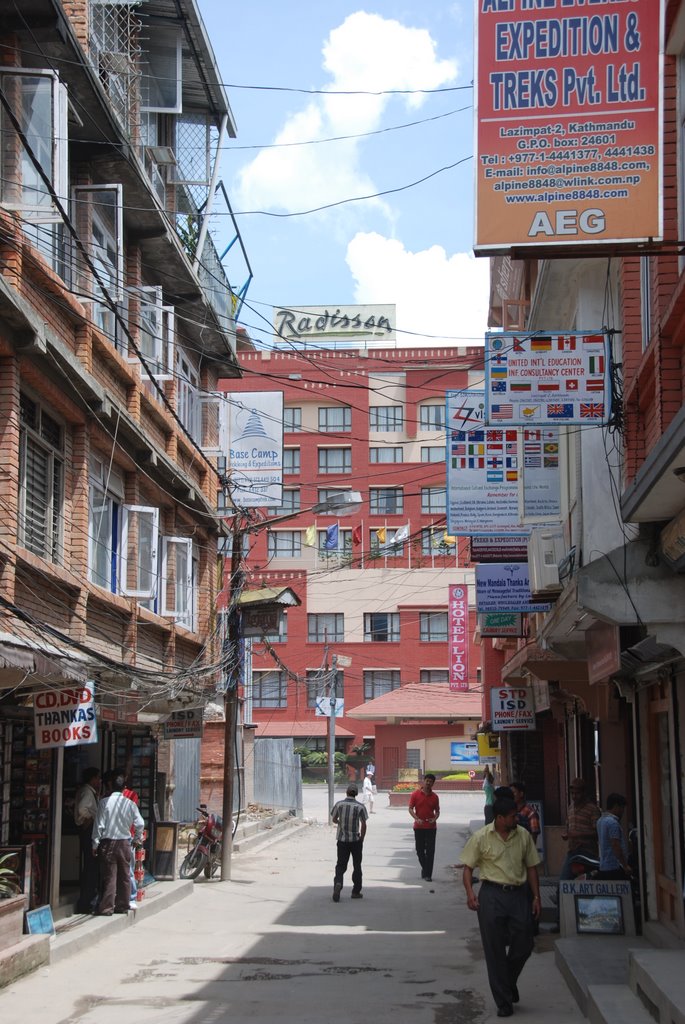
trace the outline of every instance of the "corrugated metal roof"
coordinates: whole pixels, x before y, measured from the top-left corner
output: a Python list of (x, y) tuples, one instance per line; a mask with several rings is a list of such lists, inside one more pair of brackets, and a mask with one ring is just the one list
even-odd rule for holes
[(456, 692), (443, 685), (410, 683), (354, 708), (346, 710), (346, 717), (371, 720), (408, 719), (475, 719), (480, 721), (482, 714), (482, 694), (478, 692)]

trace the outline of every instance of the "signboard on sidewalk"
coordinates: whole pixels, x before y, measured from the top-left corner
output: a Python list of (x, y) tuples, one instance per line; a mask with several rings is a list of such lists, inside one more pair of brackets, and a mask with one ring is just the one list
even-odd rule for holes
[(634, 0), (622, 3), (575, 0), (515, 2), (511, 0), (479, 0), (476, 51), (477, 58), (476, 253), (492, 253), (533, 246), (559, 248), (654, 241), (662, 238), (662, 191), (661, 116), (664, 77), (662, 68), (664, 0)]
[(34, 710), (35, 744), (38, 749), (94, 744), (98, 741), (95, 705), (95, 683), (90, 681), (81, 686), (68, 689), (42, 691), (34, 694)]

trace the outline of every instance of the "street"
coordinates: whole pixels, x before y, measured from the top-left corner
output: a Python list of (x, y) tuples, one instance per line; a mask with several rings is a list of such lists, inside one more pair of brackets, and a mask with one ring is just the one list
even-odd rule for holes
[[(128, 1018), (139, 1024), (206, 1024), (225, 1020), (271, 1024), (279, 1019), (307, 1024), (369, 1020), (377, 1024), (409, 1020), (417, 1024), (469, 1024), (497, 1020), (487, 983), (476, 918), (466, 907), (459, 871), (454, 871), (470, 820), (481, 814), (482, 794), (443, 794), (433, 883), (420, 882), (409, 815), (405, 809), (389, 809), (386, 794), (379, 793), (364, 845), (364, 900), (350, 901), (349, 869), (340, 904), (331, 901), (335, 849), (334, 830), (326, 824), (326, 790), (305, 786), (304, 815), (318, 820), (253, 853), (234, 856), (231, 882), (197, 882), (192, 897), (87, 950), (17, 981), (0, 993), (0, 1012), (4, 1020), (33, 1024), (119, 1024)], [(555, 966), (551, 938), (543, 935), (520, 980), (521, 1001), (514, 1015), (523, 1022), (579, 1022), (584, 1020)]]

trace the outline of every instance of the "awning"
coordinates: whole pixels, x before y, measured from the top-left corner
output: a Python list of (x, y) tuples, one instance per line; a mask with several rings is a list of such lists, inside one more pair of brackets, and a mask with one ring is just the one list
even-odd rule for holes
[[(271, 721), (257, 723), (256, 738), (306, 738), (310, 737), (317, 738), (327, 736), (329, 724), (327, 716), (304, 721)], [(356, 734), (341, 726), (336, 721), (335, 736), (341, 738), (353, 738)]]
[(529, 643), (514, 654), (503, 666), (501, 672), (501, 679), (504, 684), (524, 679), (527, 672), (542, 680), (565, 682), (584, 682), (588, 680), (587, 667), (587, 662), (583, 660), (568, 660), (549, 650), (545, 650), (533, 643)]
[[(10, 689), (15, 687), (26, 678), (28, 686), (36, 688), (34, 684), (38, 683), (42, 686), (61, 681), (83, 683), (92, 677), (86, 658), (78, 652), (61, 648), (48, 642), (37, 642), (6, 632), (0, 632), (0, 689)], [(29, 676), (39, 677), (29, 680)]]

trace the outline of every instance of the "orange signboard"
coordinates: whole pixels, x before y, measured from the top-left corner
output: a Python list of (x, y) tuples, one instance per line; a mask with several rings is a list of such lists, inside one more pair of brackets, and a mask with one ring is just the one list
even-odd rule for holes
[(662, 237), (661, 200), (661, 137), (663, 0), (476, 0), (478, 13), (477, 66), (476, 214), (475, 252), (487, 255), (520, 247), (572, 247), (654, 240)]

